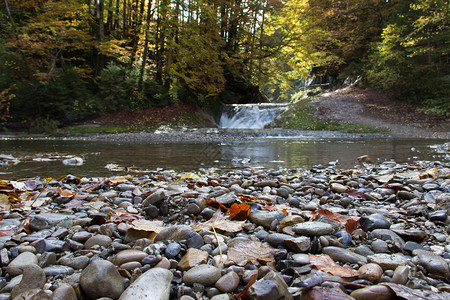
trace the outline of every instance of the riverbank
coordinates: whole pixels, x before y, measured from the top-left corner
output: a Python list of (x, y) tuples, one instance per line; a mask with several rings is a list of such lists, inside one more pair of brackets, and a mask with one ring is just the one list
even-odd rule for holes
[(375, 295), (380, 298), (429, 299), (448, 299), (450, 295), (449, 243), (450, 171), (449, 165), (438, 161), (396, 164), (393, 160), (373, 165), (368, 158), (361, 157), (359, 166), (349, 169), (318, 165), (308, 169), (293, 168), (273, 169), (247, 167), (227, 169), (211, 168), (190, 172), (179, 172), (163, 169), (142, 175), (79, 178), (72, 175), (47, 180), (1, 181), (0, 255), (2, 268), (0, 296), (4, 298), (36, 295), (41, 299), (57, 296), (66, 299), (99, 298), (142, 299), (152, 283), (152, 294), (162, 299), (228, 299), (231, 295), (253, 299), (265, 297), (291, 299), (329, 295), (343, 299), (362, 299)]

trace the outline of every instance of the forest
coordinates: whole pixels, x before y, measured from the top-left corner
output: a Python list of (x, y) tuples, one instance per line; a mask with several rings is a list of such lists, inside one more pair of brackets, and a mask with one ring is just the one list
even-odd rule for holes
[(65, 124), (116, 111), (138, 111), (154, 106), (184, 103), (201, 107), (223, 103), (237, 103), (271, 101), (292, 101), (293, 95), (301, 89), (306, 79), (314, 77), (338, 87), (347, 78), (354, 79), (360, 75), (364, 86), (389, 93), (395, 100), (413, 102), (424, 106), (427, 112), (444, 115), (450, 115), (449, 32), (450, 6), (447, 0), (88, 0), (3, 0), (0, 7), (0, 123), (33, 126), (40, 122), (53, 122), (58, 125)]

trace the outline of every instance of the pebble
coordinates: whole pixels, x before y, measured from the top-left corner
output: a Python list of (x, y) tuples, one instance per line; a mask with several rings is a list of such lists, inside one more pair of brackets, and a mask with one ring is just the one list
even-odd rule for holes
[(221, 276), (221, 272), (219, 268), (209, 265), (205, 264), (201, 264), (186, 271), (183, 276), (183, 282), (190, 286), (196, 283), (201, 284), (205, 286), (213, 286)]
[(373, 283), (378, 283), (380, 280), (383, 274), (383, 269), (377, 264), (373, 263), (369, 263), (364, 265), (360, 267), (358, 271), (360, 272), (359, 278), (365, 279)]
[(134, 299), (147, 300), (170, 300), (170, 294), (171, 282), (173, 278), (173, 274), (168, 270), (160, 268), (153, 268), (140, 275), (121, 295), (119, 300), (130, 300)]
[(123, 280), (116, 268), (111, 262), (101, 259), (96, 259), (89, 264), (82, 272), (80, 278), (80, 286), (84, 293), (90, 298), (95, 298), (108, 297), (112, 299), (118, 299), (124, 290), (124, 285)]
[(359, 223), (360, 224), (362, 229), (367, 232), (370, 231), (377, 229), (389, 229), (391, 225), (391, 224), (383, 215), (379, 214), (373, 214), (368, 216), (364, 216), (360, 218)]
[(332, 225), (326, 223), (320, 222), (303, 222), (305, 223), (300, 223), (293, 226), (292, 229), (295, 233), (299, 235), (316, 236), (320, 236), (330, 234), (332, 233), (333, 229)]
[(76, 292), (73, 287), (69, 284), (65, 283), (61, 283), (54, 291), (52, 295), (51, 300), (77, 300), (78, 298)]
[(222, 292), (227, 293), (229, 293), (235, 290), (239, 284), (240, 279), (237, 273), (233, 271), (232, 271), (220, 277), (216, 282), (214, 286)]
[(30, 291), (36, 289), (42, 289), (46, 281), (46, 276), (43, 270), (39, 266), (35, 265), (29, 265), (23, 268), (23, 275), (22, 279), (18, 285), (11, 289), (11, 297), (14, 299), (22, 294)]
[(26, 252), (19, 254), (16, 258), (9, 263), (6, 270), (8, 274), (12, 277), (14, 277), (23, 273), (24, 268), (30, 265), (37, 265), (38, 260), (35, 254), (34, 254), (30, 252)]
[(426, 269), (430, 273), (442, 276), (445, 278), (450, 278), (450, 270), (449, 265), (445, 259), (429, 251), (421, 250), (418, 249), (413, 251), (413, 253), (417, 258), (418, 263)]
[(269, 271), (264, 277), (257, 281), (249, 288), (247, 293), (250, 299), (279, 299), (292, 300), (293, 298), (291, 294), (289, 293), (287, 284), (284, 280), (278, 273), (273, 271)]

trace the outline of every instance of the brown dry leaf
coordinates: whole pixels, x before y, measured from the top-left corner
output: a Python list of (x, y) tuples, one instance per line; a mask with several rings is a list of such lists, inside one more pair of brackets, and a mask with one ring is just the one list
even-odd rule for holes
[(128, 229), (127, 236), (129, 235), (132, 236), (137, 239), (142, 238), (147, 238), (152, 240), (155, 236), (165, 228), (167, 228), (163, 226), (163, 221), (150, 221), (141, 219), (139, 220), (134, 220), (131, 225), (133, 225)]
[(137, 220), (134, 220), (131, 224), (133, 229), (138, 230), (152, 232), (158, 233), (165, 229), (163, 221), (152, 221), (141, 219)]
[(325, 254), (319, 255), (315, 255), (309, 254), (310, 263), (320, 270), (331, 274), (337, 276), (346, 278), (359, 276), (359, 272), (355, 271), (354, 270), (342, 267), (340, 265), (333, 261), (333, 259), (329, 256)]
[(288, 211), (290, 211), (291, 207), (289, 205), (281, 204), (279, 205), (273, 205), (261, 206), (262, 211), (263, 210), (272, 211), (281, 211), (285, 214), (288, 215)]
[(387, 183), (393, 179), (394, 175), (392, 174), (386, 174), (388, 175), (384, 175), (375, 177), (375, 179), (381, 183)]
[(233, 262), (240, 266), (243, 266), (249, 262), (257, 266), (261, 264), (267, 264), (273, 262), (274, 258), (273, 254), (277, 252), (277, 249), (273, 248), (267, 243), (262, 243), (258, 241), (248, 240), (236, 242), (233, 246), (229, 248), (227, 253), (229, 261)]
[(235, 295), (236, 298), (242, 298), (246, 296), (249, 288), (255, 283), (258, 277), (258, 273), (254, 274), (250, 277), (250, 280), (245, 287), (239, 294)]
[(218, 209), (211, 219), (206, 222), (193, 225), (194, 230), (210, 230), (214, 227), (217, 231), (233, 233), (241, 231), (243, 228), (245, 221), (231, 221), (229, 215), (226, 216)]
[(58, 189), (58, 194), (62, 197), (66, 198), (70, 198), (74, 196), (75, 196), (76, 193), (67, 189), (61, 189), (59, 186)]
[(358, 217), (352, 217), (335, 213), (325, 209), (321, 209), (313, 213), (311, 217), (311, 221), (316, 219), (320, 216), (323, 216), (331, 220), (333, 220), (341, 223), (344, 224), (346, 231), (350, 233), (350, 234), (354, 232), (353, 231), (357, 229), (359, 223), (358, 223), (360, 218)]
[(118, 210), (113, 210), (115, 214), (111, 217), (111, 221), (116, 223), (127, 222), (133, 222), (142, 219), (143, 217), (139, 215), (127, 212), (127, 211), (120, 210), (116, 209)]
[(230, 208), (227, 212), (227, 214), (229, 214), (232, 220), (234, 220), (243, 221), (248, 219), (250, 212), (250, 207), (248, 204), (244, 203), (239, 204), (237, 203), (233, 203)]
[(450, 293), (446, 292), (440, 293), (433, 293), (422, 291), (423, 290), (412, 289), (406, 286), (398, 284), (392, 283), (382, 283), (380, 284), (388, 287), (395, 293), (397, 297), (400, 297), (405, 299), (438, 300), (443, 300), (450, 299)]
[(113, 184), (118, 184), (122, 183), (127, 182), (131, 179), (132, 179), (132, 176), (118, 176), (116, 177), (109, 178), (105, 181), (107, 181)]

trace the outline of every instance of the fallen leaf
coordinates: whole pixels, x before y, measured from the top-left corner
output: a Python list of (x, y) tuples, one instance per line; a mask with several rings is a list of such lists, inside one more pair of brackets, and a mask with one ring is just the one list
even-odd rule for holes
[(63, 189), (59, 187), (58, 188), (58, 192), (59, 196), (66, 198), (72, 198), (76, 193), (67, 189)]
[(365, 196), (364, 192), (361, 191), (356, 189), (351, 189), (346, 192), (346, 193), (351, 196), (357, 199), (361, 199), (366, 200), (366, 196)]
[(256, 266), (263, 264), (265, 265), (274, 261), (274, 257), (273, 254), (277, 252), (278, 250), (272, 247), (267, 243), (262, 243), (258, 241), (248, 240), (239, 241), (232, 245), (228, 250), (227, 254), (228, 260), (240, 266), (243, 266), (250, 262)]
[(263, 210), (272, 211), (281, 211), (285, 214), (288, 215), (288, 211), (292, 208), (288, 205), (282, 204), (278, 205), (273, 205), (261, 206), (262, 211)]
[(223, 212), (224, 210), (224, 212), (228, 210), (228, 208), (222, 204), (214, 200), (208, 199), (210, 200), (206, 200), (206, 204), (215, 208), (220, 208)]
[(139, 220), (141, 220), (143, 217), (139, 215), (122, 210), (117, 209), (112, 211), (115, 213), (111, 217), (111, 221), (116, 223), (127, 222), (133, 222)]
[(236, 298), (242, 298), (246, 296), (249, 288), (255, 283), (258, 277), (258, 273), (251, 275), (250, 279), (246, 286), (245, 287), (239, 294), (235, 295)]
[(384, 175), (375, 177), (375, 179), (381, 183), (387, 183), (393, 179), (394, 175), (392, 174), (386, 174), (388, 175)]
[(233, 233), (241, 231), (243, 228), (245, 221), (234, 221), (230, 220), (230, 215), (225, 215), (219, 210), (215, 212), (212, 218), (206, 222), (196, 224), (192, 227), (196, 230), (210, 230), (214, 228), (219, 231), (224, 232)]
[(126, 182), (133, 178), (130, 176), (118, 176), (116, 177), (109, 178), (105, 181), (112, 183), (113, 184), (118, 184)]
[(237, 204), (239, 203), (233, 203), (230, 208), (227, 212), (227, 214), (229, 214), (232, 220), (236, 220), (241, 221), (247, 220), (249, 216), (251, 210), (249, 205), (245, 203)]
[(345, 226), (345, 230), (351, 234), (355, 230), (358, 228), (359, 224), (359, 217), (353, 217), (335, 213), (325, 209), (322, 209), (317, 211), (312, 214), (311, 219), (313, 221), (317, 219), (318, 217), (323, 216), (331, 220), (333, 220), (341, 223)]
[(382, 283), (379, 285), (383, 285), (388, 287), (395, 293), (397, 297), (400, 297), (405, 299), (434, 300), (443, 300), (450, 299), (450, 293), (446, 292), (440, 293), (434, 293), (421, 290), (413, 289), (410, 288), (406, 286), (393, 283)]
[(354, 277), (359, 276), (359, 272), (341, 266), (335, 262), (333, 260), (331, 257), (325, 254), (319, 255), (315, 255), (309, 254), (310, 263), (320, 270), (331, 274), (336, 276), (348, 278), (349, 277)]
[(166, 228), (164, 225), (163, 221), (152, 221), (141, 219), (137, 219), (139, 220), (134, 220), (131, 224), (133, 229), (138, 230), (152, 232), (158, 233), (162, 231), (162, 230)]

